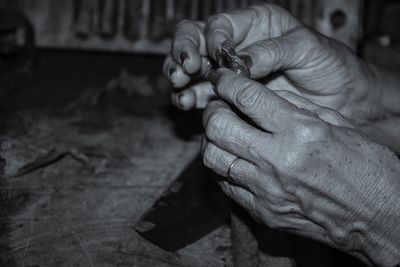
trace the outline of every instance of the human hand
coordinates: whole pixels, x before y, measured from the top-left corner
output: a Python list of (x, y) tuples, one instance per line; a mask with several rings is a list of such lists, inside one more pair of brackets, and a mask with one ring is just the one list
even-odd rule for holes
[[(219, 181), (224, 193), (248, 210), (253, 217), (271, 227), (287, 231), (317, 240), (338, 248), (361, 259), (367, 263), (382, 266), (394, 266), (400, 258), (400, 224), (400, 162), (390, 150), (369, 140), (341, 115), (335, 111), (321, 107), (293, 93), (285, 91), (272, 92), (259, 83), (226, 69), (222, 69), (210, 75), (216, 94), (223, 100), (209, 102), (204, 112), (203, 123), (205, 127), (207, 140), (203, 141), (202, 150), (205, 165), (226, 178)], [(243, 116), (232, 110), (231, 106), (235, 107)], [(236, 160), (231, 168), (227, 178), (228, 167)]]
[(202, 108), (214, 97), (210, 84), (206, 82), (188, 85), (194, 76), (203, 75), (209, 68), (209, 58), (216, 60), (222, 43), (226, 40), (232, 40), (236, 47), (237, 52), (249, 63), (251, 78), (256, 79), (268, 78), (265, 83), (272, 91), (282, 89), (292, 91), (321, 105), (337, 110), (347, 117), (362, 125), (366, 120), (384, 116), (381, 106), (374, 104), (379, 102), (381, 92), (374, 87), (377, 74), (375, 69), (360, 59), (342, 43), (328, 38), (309, 29), (285, 10), (275, 5), (266, 4), (248, 8), (230, 11), (213, 16), (206, 22), (201, 22), (186, 20), (177, 25), (171, 52), (165, 61), (163, 69), (166, 76), (175, 88), (185, 88), (187, 89), (179, 93), (172, 93), (172, 102), (181, 109)]

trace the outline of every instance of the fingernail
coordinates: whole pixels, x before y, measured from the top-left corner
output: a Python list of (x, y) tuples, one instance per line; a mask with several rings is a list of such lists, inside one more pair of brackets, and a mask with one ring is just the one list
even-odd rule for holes
[(174, 68), (170, 68), (168, 73), (169, 77), (170, 80), (171, 78), (171, 76), (175, 73), (176, 69)]
[(185, 52), (184, 52), (180, 54), (180, 58), (181, 66), (184, 66), (188, 57), (187, 53)]
[(218, 71), (212, 70), (210, 70), (206, 75), (206, 79), (214, 85), (216, 84), (218, 80), (220, 75)]

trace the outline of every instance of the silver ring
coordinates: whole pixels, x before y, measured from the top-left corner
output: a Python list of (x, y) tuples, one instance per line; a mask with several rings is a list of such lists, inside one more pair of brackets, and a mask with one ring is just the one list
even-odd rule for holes
[(236, 159), (232, 161), (232, 162), (228, 168), (227, 172), (227, 176), (228, 178), (232, 178), (231, 175), (231, 170), (240, 158), (238, 156)]

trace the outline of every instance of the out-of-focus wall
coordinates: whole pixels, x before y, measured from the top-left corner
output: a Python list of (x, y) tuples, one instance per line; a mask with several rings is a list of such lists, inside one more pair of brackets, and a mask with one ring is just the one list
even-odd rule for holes
[(338, 38), (353, 48), (355, 48), (361, 32), (361, 25), (360, 21), (363, 0), (277, 0), (273, 1), (251, 0), (64, 0), (60, 1), (48, 0), (21, 0), (15, 1), (0, 0), (0, 1), (17, 3), (27, 14), (36, 29), (36, 35), (37, 45), (43, 47), (53, 47), (106, 50), (117, 51), (129, 51), (153, 53), (166, 53), (170, 47), (169, 38), (172, 34), (176, 22), (184, 18), (203, 20), (215, 13), (228, 9), (248, 6), (262, 2), (275, 3), (284, 7), (300, 18), (307, 24), (328, 35)]

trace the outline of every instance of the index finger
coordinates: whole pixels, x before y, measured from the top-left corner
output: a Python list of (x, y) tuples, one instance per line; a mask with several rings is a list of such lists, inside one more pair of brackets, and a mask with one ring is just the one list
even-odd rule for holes
[(274, 93), (263, 85), (231, 70), (225, 69), (220, 69), (217, 71), (213, 71), (208, 75), (208, 79), (213, 83), (216, 94), (224, 100), (232, 104), (253, 121), (261, 128), (272, 133), (285, 130), (296, 120), (295, 116), (302, 114), (298, 110), (295, 105), (292, 104)]
[(279, 6), (268, 4), (264, 4), (243, 9), (233, 10), (218, 14), (210, 17), (206, 25), (206, 38), (208, 54), (217, 60), (216, 52), (220, 50), (221, 44), (226, 41), (233, 42), (238, 51), (258, 41), (279, 36), (302, 24), (288, 12)]
[(204, 30), (204, 24), (203, 22), (184, 20), (177, 25), (172, 45), (171, 55), (175, 62), (179, 64), (186, 73), (191, 74), (195, 73), (201, 68), (202, 62), (202, 57), (207, 56), (205, 41)]

